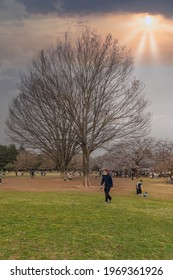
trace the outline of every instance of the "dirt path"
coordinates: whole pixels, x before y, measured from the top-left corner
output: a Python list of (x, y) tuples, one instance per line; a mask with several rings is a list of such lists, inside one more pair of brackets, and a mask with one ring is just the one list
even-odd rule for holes
[[(58, 178), (58, 176), (48, 176), (42, 177), (38, 175), (32, 180), (29, 176), (17, 177), (7, 177), (3, 178), (2, 184), (0, 184), (0, 191), (7, 191), (42, 192), (71, 191), (94, 192), (100, 192), (100, 189), (99, 189), (101, 178), (96, 178), (93, 176), (91, 176), (91, 181), (92, 187), (85, 189), (81, 186), (82, 181), (82, 177), (76, 177), (71, 180), (63, 181)], [(159, 198), (173, 199), (173, 185), (169, 184), (166, 184), (164, 179), (160, 179), (160, 180), (144, 178), (143, 180), (144, 186), (144, 191), (148, 192), (149, 196)], [(114, 188), (111, 192), (116, 195), (135, 195), (135, 190), (136, 180), (132, 180), (128, 178), (113, 178), (114, 184)]]

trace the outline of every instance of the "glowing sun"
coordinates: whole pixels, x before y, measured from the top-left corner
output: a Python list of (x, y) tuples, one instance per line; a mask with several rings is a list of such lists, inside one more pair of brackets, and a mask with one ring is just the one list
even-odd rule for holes
[(147, 15), (144, 19), (146, 26), (151, 26), (152, 24), (153, 18), (149, 15)]

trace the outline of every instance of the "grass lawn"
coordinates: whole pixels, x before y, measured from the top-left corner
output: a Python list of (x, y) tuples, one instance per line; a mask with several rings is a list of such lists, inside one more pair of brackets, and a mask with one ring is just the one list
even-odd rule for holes
[(113, 200), (111, 204), (104, 204), (104, 194), (97, 192), (84, 192), (76, 190), (70, 191), (66, 192), (64, 191), (52, 192), (36, 192), (6, 191), (0, 192), (0, 221), (1, 225), (0, 236), (0, 259), (67, 259), (71, 260), (76, 259), (157, 259), (173, 259), (173, 201), (166, 198), (145, 197), (139, 197), (134, 194), (126, 195), (116, 194), (116, 189), (113, 196)]

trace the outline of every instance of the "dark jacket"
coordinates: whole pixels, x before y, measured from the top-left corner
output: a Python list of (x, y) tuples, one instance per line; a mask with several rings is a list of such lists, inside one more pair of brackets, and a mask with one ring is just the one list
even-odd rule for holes
[(110, 188), (113, 187), (113, 183), (112, 178), (108, 173), (107, 175), (103, 175), (102, 178), (101, 184), (102, 186), (104, 182), (106, 188)]

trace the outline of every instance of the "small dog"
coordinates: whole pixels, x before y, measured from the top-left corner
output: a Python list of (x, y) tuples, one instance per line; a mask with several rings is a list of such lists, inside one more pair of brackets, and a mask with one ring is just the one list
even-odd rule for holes
[(148, 197), (148, 193), (146, 192), (144, 192), (143, 195), (144, 197)]

